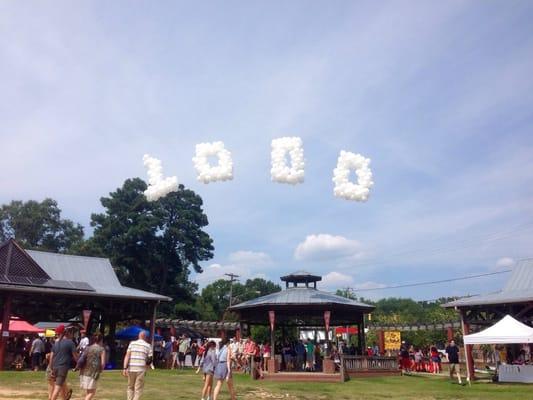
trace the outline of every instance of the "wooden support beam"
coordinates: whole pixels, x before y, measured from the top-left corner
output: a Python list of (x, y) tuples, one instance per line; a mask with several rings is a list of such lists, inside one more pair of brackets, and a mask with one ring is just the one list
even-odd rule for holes
[(155, 323), (156, 319), (157, 307), (159, 303), (159, 301), (153, 303), (152, 310), (152, 316), (150, 322), (150, 337), (152, 348), (153, 349), (154, 348), (155, 336)]
[(385, 353), (385, 346), (384, 331), (382, 330), (378, 330), (377, 333), (378, 343), (380, 355), (384, 355)]
[(11, 317), (11, 307), (12, 297), (11, 293), (7, 293), (4, 297), (3, 303), (2, 322), (2, 328), (0, 334), (0, 370), (3, 370), (4, 366), (7, 343), (9, 336), (9, 325)]
[[(469, 383), (475, 379), (475, 374), (474, 363), (472, 353), (472, 345), (466, 345), (465, 343), (464, 347), (466, 360), (467, 375), (467, 379)], [(463, 336), (470, 334), (470, 329), (469, 325), (466, 321), (466, 312), (463, 310), (460, 311)]]
[(522, 310), (515, 315), (515, 318), (518, 319), (525, 315), (526, 314), (533, 309), (533, 303), (529, 303), (529, 304), (525, 306)]

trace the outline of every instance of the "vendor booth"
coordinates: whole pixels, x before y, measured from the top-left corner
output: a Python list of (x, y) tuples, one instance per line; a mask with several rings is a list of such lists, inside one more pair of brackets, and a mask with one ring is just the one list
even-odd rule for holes
[[(464, 341), (465, 345), (482, 344), (499, 344), (503, 345), (510, 344), (526, 344), (533, 343), (533, 328), (530, 327), (516, 320), (508, 314), (504, 318), (494, 325), (484, 330), (474, 334), (464, 336)], [(503, 364), (498, 367), (499, 382), (510, 382), (533, 383), (533, 365), (519, 365)]]
[[(9, 336), (23, 335), (43, 333), (45, 331), (33, 325), (28, 322), (17, 317), (12, 316), (9, 322)], [(2, 331), (2, 323), (0, 323), (0, 331)]]
[[(144, 330), (147, 338), (150, 338), (150, 334), (149, 330), (142, 328), (138, 326), (130, 326), (121, 330), (116, 333), (115, 338), (118, 340), (130, 341), (138, 339), (139, 333)], [(162, 335), (154, 334), (154, 341), (162, 341), (163, 339)]]

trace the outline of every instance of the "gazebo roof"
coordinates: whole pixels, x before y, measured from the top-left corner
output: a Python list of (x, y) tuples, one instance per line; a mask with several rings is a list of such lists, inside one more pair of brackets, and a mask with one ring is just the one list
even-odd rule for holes
[(300, 283), (305, 283), (321, 281), (323, 277), (316, 275), (314, 275), (306, 271), (301, 270), (292, 273), (288, 275), (281, 277), (281, 281), (287, 282)]
[(376, 307), (364, 303), (333, 294), (308, 287), (292, 287), (287, 289), (234, 305), (229, 309), (234, 310), (241, 310), (251, 308), (266, 306), (334, 306), (336, 305), (343, 308), (348, 307), (353, 307), (370, 312)]

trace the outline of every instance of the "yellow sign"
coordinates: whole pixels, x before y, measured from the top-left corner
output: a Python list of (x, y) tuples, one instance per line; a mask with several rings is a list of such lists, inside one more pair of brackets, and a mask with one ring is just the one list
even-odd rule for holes
[(397, 331), (388, 331), (384, 332), (384, 344), (385, 350), (399, 350), (401, 346), (401, 332)]

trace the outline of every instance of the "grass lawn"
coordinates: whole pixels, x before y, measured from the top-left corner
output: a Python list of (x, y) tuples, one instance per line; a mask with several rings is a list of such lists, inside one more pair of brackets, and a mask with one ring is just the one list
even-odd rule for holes
[[(407, 400), (456, 399), (477, 399), (481, 400), (502, 399), (524, 400), (533, 398), (533, 387), (526, 385), (477, 382), (470, 387), (458, 385), (443, 377), (411, 376), (404, 376), (377, 378), (356, 379), (343, 383), (279, 383), (260, 381), (252, 381), (248, 376), (236, 375), (235, 380), (239, 399), (251, 399), (255, 400), (268, 399), (336, 400), (341, 399), (403, 399)], [(199, 395), (202, 385), (202, 378), (191, 371), (180, 372), (164, 370), (149, 371), (146, 382), (143, 400), (189, 400), (200, 399)], [(44, 372), (0, 372), (0, 399), (34, 400), (47, 398), (46, 385)], [(108, 400), (125, 400), (126, 381), (118, 371), (109, 371), (102, 375), (95, 399)], [(78, 374), (69, 372), (69, 382), (75, 391), (72, 399), (82, 399), (82, 393), (78, 386)], [(229, 399), (226, 387), (220, 399)]]

